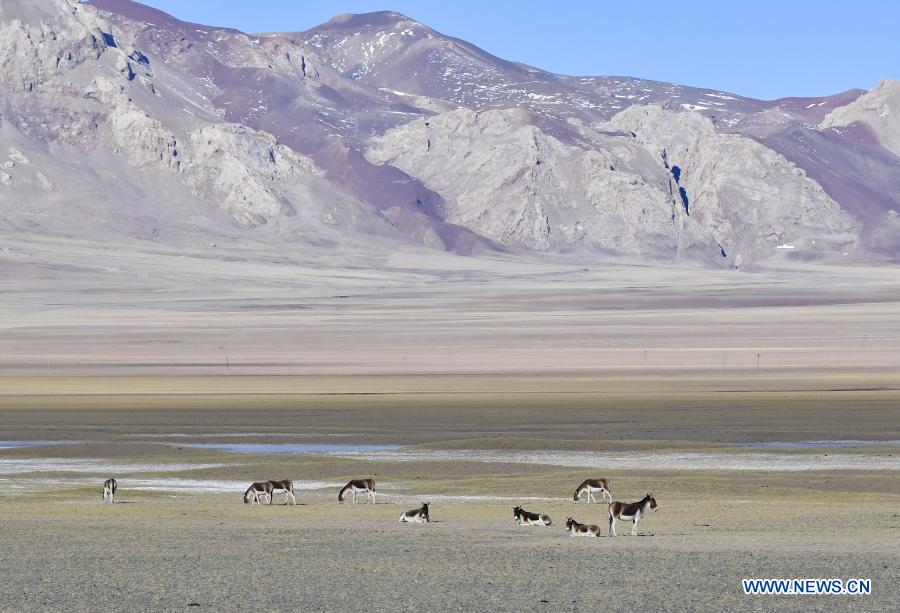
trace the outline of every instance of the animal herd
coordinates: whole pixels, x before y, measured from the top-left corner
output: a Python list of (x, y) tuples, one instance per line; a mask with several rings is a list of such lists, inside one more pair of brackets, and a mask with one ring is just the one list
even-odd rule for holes
[[(628, 503), (612, 500), (610, 481), (606, 479), (588, 479), (577, 487), (573, 499), (577, 503), (583, 496), (588, 504), (598, 502), (594, 495), (599, 494), (601, 502), (608, 498), (608, 536), (616, 536), (615, 521), (633, 522), (632, 535), (636, 537), (638, 524), (648, 511), (658, 509), (658, 504), (650, 492), (638, 502)], [(253, 482), (243, 494), (244, 504), (261, 505), (263, 501), (272, 506), (275, 493), (285, 494), (285, 504), (296, 504), (293, 481), (289, 480)], [(375, 483), (373, 479), (350, 480), (338, 493), (338, 500), (342, 503), (349, 497), (352, 503), (357, 504), (357, 495), (364, 495), (367, 502), (375, 503)], [(552, 526), (550, 515), (530, 512), (517, 505), (513, 510), (514, 521), (521, 526)], [(602, 533), (600, 526), (580, 523), (569, 516), (565, 523), (566, 534), (573, 536), (601, 537)], [(399, 523), (427, 523), (431, 521), (429, 503), (425, 502), (418, 508), (403, 512), (399, 519)], [(116, 479), (108, 479), (103, 483), (102, 494), (104, 502), (114, 503), (117, 486)]]

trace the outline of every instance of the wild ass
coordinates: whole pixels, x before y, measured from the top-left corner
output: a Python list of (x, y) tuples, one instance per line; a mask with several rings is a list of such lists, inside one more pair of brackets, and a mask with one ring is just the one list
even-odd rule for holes
[(271, 482), (265, 481), (267, 482), (253, 482), (243, 495), (244, 503), (255, 504), (260, 505), (260, 497), (268, 497), (269, 504), (271, 504), (272, 493), (274, 488)]
[(566, 521), (566, 532), (573, 537), (579, 536), (594, 537), (601, 537), (601, 530), (598, 526), (594, 525), (581, 524), (575, 521), (573, 518), (569, 517)]
[(536, 525), (545, 526), (550, 526), (552, 523), (550, 516), (545, 514), (539, 514), (526, 511), (520, 507), (514, 507), (514, 520), (521, 526), (532, 526)]
[(365, 492), (366, 500), (369, 501), (371, 496), (371, 502), (375, 504), (375, 483), (373, 479), (363, 479), (359, 480), (351, 480), (340, 490), (338, 498), (339, 502), (343, 502), (347, 492), (352, 492), (352, 503), (357, 504), (356, 496), (358, 492)]
[(593, 497), (594, 493), (601, 492), (601, 503), (605, 497), (609, 497), (610, 502), (612, 502), (611, 495), (611, 489), (609, 480), (604, 478), (599, 479), (589, 479), (584, 481), (576, 490), (574, 496), (574, 501), (577, 503), (581, 496), (587, 494), (587, 503), (596, 502)]
[(635, 503), (612, 502), (609, 506), (609, 532), (610, 536), (616, 536), (615, 523), (617, 519), (633, 522), (632, 536), (637, 536), (636, 530), (638, 523), (646, 513), (648, 509), (656, 511), (658, 506), (652, 494), (648, 493), (643, 499)]
[(430, 522), (429, 507), (429, 503), (423, 503), (421, 507), (402, 513), (399, 519), (399, 523), (426, 523)]
[(276, 490), (281, 490), (281, 492), (285, 494), (285, 504), (287, 504), (289, 498), (292, 504), (296, 506), (296, 500), (293, 491), (293, 482), (290, 480), (273, 480), (268, 482), (268, 483), (272, 485), (272, 491), (269, 500), (269, 505), (271, 505)]
[(104, 502), (114, 503), (114, 498), (117, 488), (117, 481), (112, 478), (106, 480), (103, 484), (102, 491), (102, 497)]

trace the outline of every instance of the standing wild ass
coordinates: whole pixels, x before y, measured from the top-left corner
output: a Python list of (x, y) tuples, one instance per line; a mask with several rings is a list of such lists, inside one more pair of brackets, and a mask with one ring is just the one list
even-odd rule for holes
[(117, 488), (117, 482), (114, 478), (110, 478), (103, 483), (102, 492), (103, 501), (105, 502), (114, 503), (114, 498)]
[(636, 536), (637, 525), (646, 513), (648, 509), (653, 511), (657, 510), (658, 506), (656, 500), (649, 492), (642, 500), (632, 503), (612, 502), (609, 506), (609, 532), (610, 536), (616, 536), (615, 523), (617, 519), (633, 522), (632, 535)]
[(289, 499), (293, 505), (296, 505), (296, 499), (293, 492), (294, 488), (293, 481), (289, 480), (274, 480), (267, 482), (272, 485), (272, 492), (269, 501), (270, 506), (276, 490), (281, 490), (281, 492), (285, 494), (285, 504), (287, 504)]
[(245, 503), (252, 505), (255, 504), (260, 505), (260, 497), (268, 497), (269, 504), (271, 504), (272, 493), (274, 488), (271, 482), (265, 481), (267, 482), (255, 482), (251, 484), (249, 488), (245, 491), (243, 499)]
[(600, 492), (601, 496), (601, 502), (607, 495), (612, 503), (610, 483), (608, 479), (602, 478), (600, 479), (589, 479), (584, 481), (576, 490), (574, 496), (574, 501), (577, 503), (581, 496), (586, 495), (588, 504), (595, 501), (592, 494)]
[(348, 492), (352, 493), (352, 503), (357, 504), (356, 496), (358, 492), (364, 492), (366, 496), (366, 500), (375, 503), (375, 484), (374, 479), (370, 479), (351, 480), (340, 490), (338, 498), (342, 503)]

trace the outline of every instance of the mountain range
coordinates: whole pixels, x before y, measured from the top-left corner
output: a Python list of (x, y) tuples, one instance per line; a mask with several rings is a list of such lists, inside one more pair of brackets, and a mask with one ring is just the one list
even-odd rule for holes
[(572, 257), (589, 262), (611, 257), (739, 268), (773, 259), (870, 264), (891, 263), (900, 258), (900, 82), (884, 80), (869, 92), (854, 90), (830, 96), (760, 101), (731, 93), (625, 77), (575, 77), (505, 60), (395, 12), (343, 15), (305, 32), (255, 34), (189, 23), (130, 0), (0, 0), (0, 234), (95, 241), (152, 241), (172, 245), (264, 243), (294, 252), (386, 251), (398, 246), (450, 251), (473, 256), (503, 252)]

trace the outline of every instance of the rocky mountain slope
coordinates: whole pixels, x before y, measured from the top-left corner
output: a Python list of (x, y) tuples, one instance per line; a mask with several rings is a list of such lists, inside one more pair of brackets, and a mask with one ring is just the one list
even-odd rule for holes
[(261, 241), (300, 251), (326, 247), (388, 250), (402, 244), (472, 254), (501, 250), (569, 254), (586, 260), (622, 256), (738, 267), (778, 256), (827, 261), (893, 261), (900, 255), (900, 93), (896, 82), (884, 82), (871, 92), (852, 91), (830, 97), (758, 101), (727, 93), (623, 77), (570, 77), (503, 60), (393, 12), (340, 16), (307, 32), (257, 35), (188, 23), (129, 0), (0, 0), (0, 235), (12, 232), (106, 239), (126, 237), (170, 242)]

